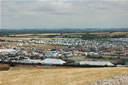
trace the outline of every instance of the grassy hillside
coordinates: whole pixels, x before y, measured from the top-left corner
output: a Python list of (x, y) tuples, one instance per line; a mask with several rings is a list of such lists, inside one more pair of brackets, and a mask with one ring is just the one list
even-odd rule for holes
[(39, 68), (29, 67), (16, 67), (12, 68), (8, 71), (1, 71), (0, 74), (0, 85), (86, 85), (90, 82), (96, 82), (94, 81), (99, 80), (109, 78), (113, 76), (115, 76), (128, 73), (128, 68), (124, 67), (106, 68), (80, 68), (62, 69), (42, 69), (38, 67)]

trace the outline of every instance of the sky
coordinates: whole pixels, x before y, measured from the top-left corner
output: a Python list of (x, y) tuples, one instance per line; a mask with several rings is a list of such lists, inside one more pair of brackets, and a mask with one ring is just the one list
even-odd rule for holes
[(128, 0), (1, 0), (0, 5), (0, 10), (1, 8), (0, 15), (0, 29), (21, 29), (43, 28), (41, 29), (46, 28), (128, 28)]

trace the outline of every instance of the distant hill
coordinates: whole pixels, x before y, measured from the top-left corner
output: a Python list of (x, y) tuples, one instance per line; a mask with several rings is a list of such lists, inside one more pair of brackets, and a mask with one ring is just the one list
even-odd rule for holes
[(103, 28), (105, 29), (97, 28), (65, 28), (57, 29), (54, 28), (52, 29), (53, 28), (49, 29), (44, 28), (46, 29), (40, 29), (42, 28), (38, 29), (34, 28), (36, 29), (0, 29), (0, 33), (53, 33), (62, 32), (66, 33), (77, 32), (126, 32), (127, 31), (128, 33), (128, 28), (105, 28), (107, 29)]

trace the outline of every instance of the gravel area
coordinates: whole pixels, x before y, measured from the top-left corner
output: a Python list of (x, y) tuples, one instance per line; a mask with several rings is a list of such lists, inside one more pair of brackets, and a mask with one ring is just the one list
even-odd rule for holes
[(113, 78), (103, 80), (99, 80), (94, 83), (90, 83), (89, 85), (128, 85), (128, 74), (124, 74), (124, 75), (112, 77)]

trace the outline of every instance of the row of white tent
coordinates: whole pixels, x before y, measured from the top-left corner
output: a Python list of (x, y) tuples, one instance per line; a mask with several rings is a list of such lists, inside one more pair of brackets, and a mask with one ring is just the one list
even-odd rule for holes
[(10, 49), (0, 49), (0, 53), (14, 53), (18, 52), (18, 50)]
[[(36, 63), (34, 64), (38, 63), (43, 64), (58, 65), (62, 65), (66, 63), (67, 62), (60, 59), (56, 59), (52, 58), (54, 59), (50, 58), (47, 58), (43, 60), (38, 60), (26, 59), (19, 62), (24, 63)], [(101, 66), (113, 66), (115, 65), (108, 61), (81, 61), (80, 60), (79, 65), (88, 65)]]
[(55, 59), (47, 58), (43, 60), (35, 60), (29, 59), (21, 60), (18, 62), (25, 63), (33, 63), (37, 64), (35, 63), (46, 64), (53, 64), (58, 65), (56, 64), (61, 65), (63, 65), (65, 62), (66, 64), (66, 62), (60, 59)]
[(120, 46), (124, 48), (125, 47), (127, 47), (128, 43), (127, 44), (128, 40), (127, 42), (128, 38), (124, 39), (120, 38), (122, 39), (118, 38), (120, 39), (114, 39), (112, 38), (108, 40), (82, 40), (76, 39), (78, 40), (70, 39), (66, 39), (52, 40), (33, 40), (28, 42), (31, 43), (36, 43), (49, 44), (53, 44), (64, 45), (73, 46), (71, 45), (75, 46), (79, 45), (84, 46), (88, 46), (93, 45), (97, 47), (102, 47), (102, 46), (115, 48), (116, 47), (120, 45)]
[(115, 65), (108, 61), (80, 61), (80, 63), (79, 61), (80, 65), (89, 65), (102, 66), (113, 66)]

